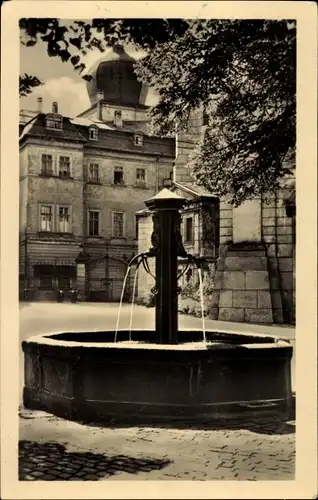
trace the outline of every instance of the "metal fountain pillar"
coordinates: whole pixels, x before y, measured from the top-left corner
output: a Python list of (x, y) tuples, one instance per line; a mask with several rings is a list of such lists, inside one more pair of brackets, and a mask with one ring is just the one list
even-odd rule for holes
[(184, 205), (186, 200), (167, 189), (163, 189), (154, 197), (144, 203), (153, 214), (153, 232), (151, 238), (152, 247), (148, 253), (156, 258), (155, 271), (156, 282), (155, 289), (155, 343), (164, 344), (178, 344), (178, 256), (184, 257), (188, 256), (183, 247), (180, 231), (180, 223), (181, 221), (180, 210)]

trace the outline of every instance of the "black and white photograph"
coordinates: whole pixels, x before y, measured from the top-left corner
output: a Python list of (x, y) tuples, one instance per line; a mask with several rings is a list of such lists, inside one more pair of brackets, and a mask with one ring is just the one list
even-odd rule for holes
[[(180, 498), (201, 498), (201, 487), (212, 481), (218, 488), (232, 482), (234, 499), (242, 485), (267, 484), (287, 499), (298, 476), (298, 420), (299, 372), (295, 361), (301, 336), (311, 342), (303, 352), (303, 377), (308, 365), (308, 392), (316, 381), (314, 358), (317, 339), (311, 322), (309, 332), (303, 331), (302, 306), (307, 320), (316, 307), (313, 285), (303, 286), (315, 272), (312, 247), (305, 243), (316, 235), (300, 237), (307, 250), (309, 270), (298, 271), (306, 256), (299, 257), (299, 234), (310, 233), (317, 212), (308, 168), (316, 164), (308, 156), (307, 183), (311, 210), (305, 231), (303, 212), (310, 207), (299, 208), (300, 176), (306, 151), (299, 137), (298, 114), (304, 115), (298, 88), (307, 81), (299, 76), (299, 34), (305, 23), (285, 7), (285, 15), (255, 15), (257, 2), (214, 2), (233, 5), (234, 14), (243, 3), (247, 15), (214, 14), (212, 3), (188, 2), (189, 12), (176, 2), (148, 2), (143, 13), (141, 2), (63, 2), (31, 3), (17, 18), (19, 95), (12, 130), (18, 132), (11, 189), (17, 190), (17, 222), (12, 228), (16, 259), (15, 278), (17, 328), (15, 344), (18, 425), (15, 475), (21, 488), (42, 486), (42, 498), (51, 498), (58, 482), (77, 481), (78, 498), (103, 486), (107, 498), (115, 498), (108, 488), (125, 485), (125, 498), (146, 498), (134, 490), (156, 482), (152, 498), (163, 498), (160, 483), (167, 489), (190, 482), (192, 494), (185, 485)], [(315, 401), (309, 394), (300, 403), (308, 402), (308, 429), (313, 427)], [(317, 435), (307, 448), (315, 467)], [(157, 4), (175, 5), (174, 15), (162, 8)], [(2, 219), (10, 216), (9, 207), (2, 204)], [(316, 140), (308, 130), (309, 152)], [(316, 484), (317, 468), (311, 474), (311, 485)], [(92, 490), (84, 490), (86, 481), (93, 482)], [(128, 6), (116, 13), (115, 3)], [(7, 294), (2, 274), (2, 297)], [(308, 128), (315, 118), (308, 113)], [(203, 498), (216, 498), (210, 490)], [(248, 16), (248, 3), (255, 14)], [(287, 5), (293, 2), (267, 2)]]

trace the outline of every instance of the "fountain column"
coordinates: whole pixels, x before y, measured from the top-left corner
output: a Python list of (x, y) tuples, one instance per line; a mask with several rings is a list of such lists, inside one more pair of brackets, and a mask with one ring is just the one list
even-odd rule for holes
[(177, 278), (178, 270), (178, 256), (185, 256), (186, 254), (182, 244), (180, 229), (180, 224), (181, 218), (179, 210), (184, 206), (186, 200), (167, 189), (163, 189), (153, 198), (145, 202), (147, 208), (153, 212), (153, 221), (154, 225), (151, 239), (152, 247), (150, 251), (156, 258), (155, 313), (156, 318), (155, 337), (155, 343), (164, 344), (178, 344), (178, 282)]

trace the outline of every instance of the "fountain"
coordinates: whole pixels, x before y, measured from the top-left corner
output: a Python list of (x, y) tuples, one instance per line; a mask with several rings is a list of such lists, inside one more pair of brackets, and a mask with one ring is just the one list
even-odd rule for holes
[[(240, 334), (205, 330), (204, 319), (202, 329), (187, 331), (178, 329), (178, 258), (187, 262), (182, 275), (192, 263), (196, 265), (201, 275), (201, 262), (185, 252), (180, 233), (180, 212), (186, 200), (164, 188), (154, 197), (144, 203), (152, 211), (154, 225), (150, 250), (133, 258), (128, 267), (127, 272), (135, 265), (137, 274), (140, 264), (151, 274), (148, 259), (155, 258), (155, 284), (152, 290), (155, 296), (155, 331), (132, 329), (132, 311), (129, 330), (119, 330), (120, 305), (116, 331), (66, 332), (46, 334), (30, 338), (22, 343), (25, 363), (25, 384), (23, 394), (24, 404), (27, 408), (43, 410), (68, 419), (106, 421), (110, 418), (126, 419), (143, 418), (152, 422), (158, 419), (186, 419), (192, 421), (230, 419), (249, 414), (278, 414), (287, 416), (292, 400), (290, 364), (292, 355), (292, 348), (289, 343), (267, 335)], [(135, 274), (133, 293), (135, 295), (136, 279)], [(202, 276), (200, 276), (202, 300)]]

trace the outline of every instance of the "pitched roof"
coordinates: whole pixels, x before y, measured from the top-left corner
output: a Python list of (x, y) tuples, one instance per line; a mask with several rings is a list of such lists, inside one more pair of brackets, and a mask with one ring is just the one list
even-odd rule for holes
[[(148, 135), (141, 132), (143, 136), (143, 146), (135, 145), (134, 140), (135, 131), (127, 131), (116, 128), (99, 121), (93, 121), (86, 118), (77, 117), (73, 118), (63, 117), (63, 129), (55, 129), (47, 128), (45, 122), (46, 114), (40, 113), (30, 120), (24, 127), (20, 136), (20, 141), (27, 136), (80, 142), (93, 149), (105, 149), (135, 153), (174, 157), (175, 151), (175, 142), (174, 138), (162, 138)], [(94, 141), (89, 139), (89, 128), (95, 125), (98, 129), (98, 140)]]
[(202, 197), (215, 198), (219, 197), (217, 195), (210, 192), (203, 187), (201, 186), (196, 185), (195, 183), (185, 182), (179, 183), (181, 182), (173, 182), (173, 186), (188, 193), (193, 195), (195, 197)]
[(37, 115), (26, 124), (20, 136), (20, 140), (27, 136), (29, 136), (41, 138), (45, 138), (61, 140), (70, 140), (78, 142), (85, 142), (86, 140), (82, 135), (78, 129), (72, 124), (70, 119), (66, 117), (62, 117), (63, 121), (63, 129), (55, 129), (47, 128), (46, 125), (45, 119), (47, 115), (43, 113), (40, 113)]

